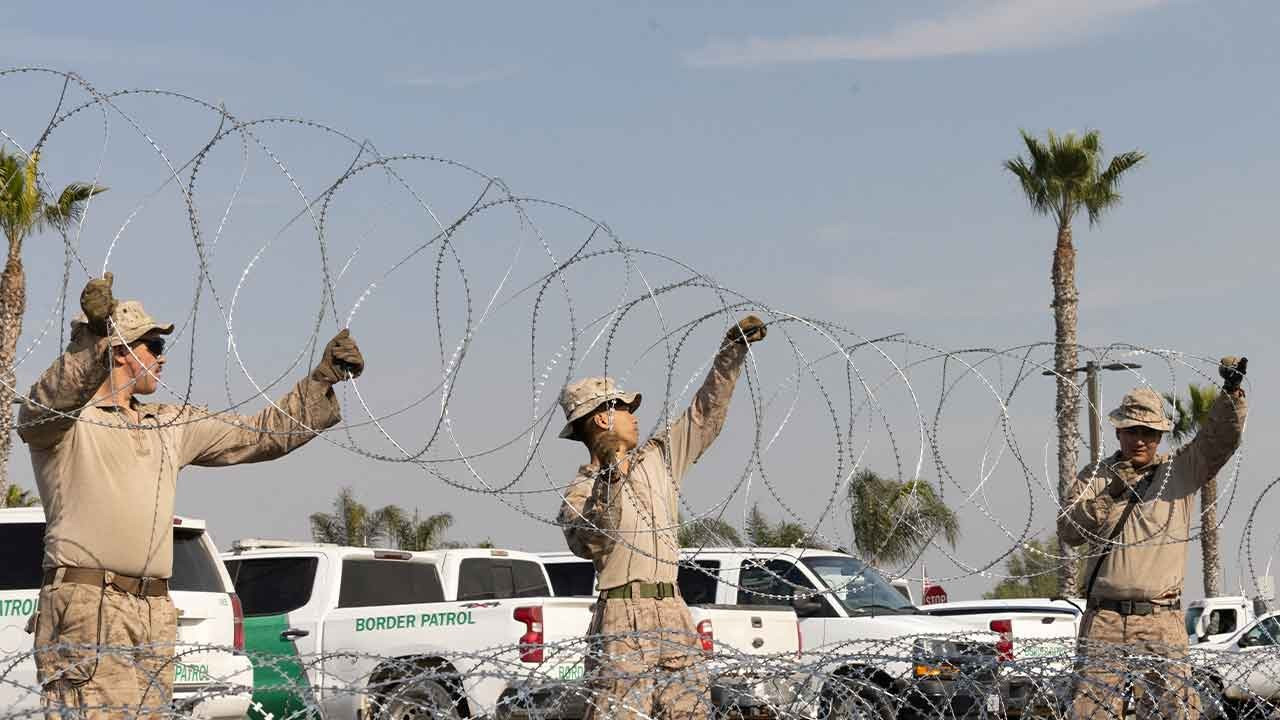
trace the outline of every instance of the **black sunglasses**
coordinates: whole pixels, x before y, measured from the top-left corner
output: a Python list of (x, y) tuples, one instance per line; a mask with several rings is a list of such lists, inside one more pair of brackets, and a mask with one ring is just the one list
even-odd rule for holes
[(162, 338), (148, 338), (141, 341), (142, 343), (154, 357), (161, 357), (164, 353), (166, 341)]

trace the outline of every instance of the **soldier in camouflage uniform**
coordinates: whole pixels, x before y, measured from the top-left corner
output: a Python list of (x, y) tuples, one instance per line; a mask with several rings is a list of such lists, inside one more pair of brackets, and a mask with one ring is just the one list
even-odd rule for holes
[(688, 610), (676, 587), (678, 560), (678, 495), (684, 474), (717, 437), (724, 423), (732, 393), (748, 350), (747, 344), (765, 338), (766, 328), (756, 316), (747, 316), (729, 331), (690, 407), (660, 434), (638, 446), (638, 425), (633, 413), (640, 405), (640, 394), (621, 392), (610, 378), (590, 378), (565, 386), (560, 399), (567, 421), (560, 437), (582, 441), (591, 453), (591, 463), (581, 467), (564, 500), (559, 518), (569, 547), (576, 555), (593, 560), (600, 594), (588, 634), (595, 645), (589, 673), (592, 690), (587, 718), (705, 718), (708, 714), (708, 690), (697, 633)]
[(141, 403), (137, 397), (155, 392), (164, 363), (164, 339), (174, 325), (157, 323), (137, 301), (115, 302), (109, 275), (90, 281), (80, 296), (84, 317), (75, 321), (70, 346), (36, 382), (19, 414), (18, 434), (28, 446), (46, 519), (42, 583), (37, 614), (29, 626), (34, 632), (37, 670), (48, 718), (170, 717), (177, 618), (167, 587), (173, 564), (173, 522), (178, 469), (188, 465), (222, 466), (273, 459), (289, 453), (341, 419), (332, 384), (360, 374), (364, 360), (345, 329), (330, 342), (320, 363), (276, 404), (251, 417), (211, 413), (199, 407)]
[(1124, 684), (1133, 683), (1140, 718), (1191, 720), (1198, 716), (1198, 697), (1190, 685), (1190, 674), (1185, 659), (1188, 642), (1181, 602), (1195, 499), (1203, 485), (1224, 466), (1241, 441), (1247, 410), (1244, 391), (1240, 386), (1248, 361), (1229, 357), (1221, 360), (1222, 390), (1194, 440), (1171, 455), (1156, 454), (1162, 435), (1173, 428), (1160, 395), (1148, 388), (1138, 388), (1126, 395), (1109, 417), (1116, 430), (1120, 451), (1081, 471), (1067, 507), (1058, 520), (1059, 535), (1070, 545), (1090, 544), (1090, 559), (1085, 569), (1083, 594), (1088, 600), (1080, 631), (1080, 658), (1072, 700), (1072, 718), (1124, 718)]

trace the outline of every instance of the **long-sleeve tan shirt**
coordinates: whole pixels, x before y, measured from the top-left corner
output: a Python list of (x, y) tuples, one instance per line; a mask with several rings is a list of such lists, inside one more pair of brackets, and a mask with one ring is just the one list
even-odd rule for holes
[(1242, 392), (1220, 394), (1194, 440), (1170, 456), (1162, 456), (1145, 468), (1135, 468), (1118, 453), (1080, 472), (1066, 511), (1058, 517), (1058, 533), (1070, 545), (1090, 544), (1090, 558), (1085, 569), (1085, 581), (1091, 576), (1110, 535), (1128, 503), (1128, 494), (1113, 499), (1107, 489), (1116, 481), (1145, 490), (1142, 497), (1103, 560), (1091, 597), (1118, 600), (1148, 600), (1172, 598), (1182, 594), (1187, 557), (1185, 545), (1190, 537), (1195, 496), (1209, 479), (1217, 474), (1240, 444), (1248, 407)]
[(618, 480), (595, 464), (583, 465), (566, 493), (559, 519), (570, 549), (578, 556), (593, 560), (601, 591), (634, 582), (676, 582), (678, 553), (678, 496), (684, 474), (718, 436), (724, 424), (730, 402), (747, 350), (746, 345), (731, 343), (714, 357), (711, 369), (690, 406), (664, 432), (646, 442), (631, 462), (627, 476)]
[(178, 470), (187, 465), (221, 466), (262, 461), (284, 456), (340, 420), (339, 406), (329, 384), (305, 378), (276, 404), (252, 416), (213, 414), (200, 407), (131, 403), (141, 422), (131, 422), (127, 413), (113, 403), (92, 404), (94, 396), (108, 376), (108, 340), (90, 338), (69, 348), (34, 384), (19, 414), (19, 435), (29, 446), (37, 484), (46, 516), (44, 567), (72, 566), (107, 570), (127, 576), (169, 578), (172, 572), (172, 523)]

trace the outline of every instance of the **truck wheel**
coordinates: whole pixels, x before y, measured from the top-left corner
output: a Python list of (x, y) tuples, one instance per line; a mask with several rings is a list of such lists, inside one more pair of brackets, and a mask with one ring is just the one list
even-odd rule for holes
[(821, 720), (894, 720), (896, 714), (884, 694), (879, 688), (859, 687), (851, 683), (839, 683), (829, 690), (822, 702), (825, 712), (820, 714)]
[(373, 716), (379, 720), (459, 720), (463, 717), (453, 696), (442, 684), (431, 680), (418, 680), (398, 687), (388, 695), (378, 701), (379, 708)]

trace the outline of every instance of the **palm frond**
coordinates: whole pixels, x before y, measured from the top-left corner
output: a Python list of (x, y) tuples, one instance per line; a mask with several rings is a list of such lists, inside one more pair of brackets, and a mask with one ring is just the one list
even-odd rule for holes
[(345, 530), (336, 518), (326, 513), (318, 513), (311, 514), (310, 519), (312, 535), (314, 542), (344, 544), (346, 540)]
[(80, 183), (73, 183), (64, 188), (57, 201), (43, 208), (41, 214), (41, 220), (46, 224), (60, 231), (64, 231), (78, 220), (83, 214), (85, 205), (90, 198), (107, 190), (106, 186)]
[(869, 469), (856, 474), (848, 489), (855, 546), (863, 557), (878, 564), (896, 564), (914, 560), (925, 547), (939, 535), (954, 547), (959, 535), (959, 522), (953, 511), (938, 497), (929, 483), (921, 480), (902, 482), (883, 477)]
[(1097, 224), (1106, 210), (1120, 203), (1121, 197), (1118, 191), (1118, 181), (1123, 174), (1143, 161), (1146, 155), (1138, 151), (1122, 153), (1114, 157), (1103, 171), (1103, 145), (1100, 133), (1093, 129), (1080, 135), (1070, 132), (1060, 134), (1050, 130), (1044, 143), (1022, 130), (1021, 136), (1028, 153), (1029, 161), (1019, 157), (1005, 163), (1005, 167), (1017, 177), (1035, 213), (1054, 215), (1060, 229), (1068, 226), (1082, 207), (1086, 210), (1091, 226)]

